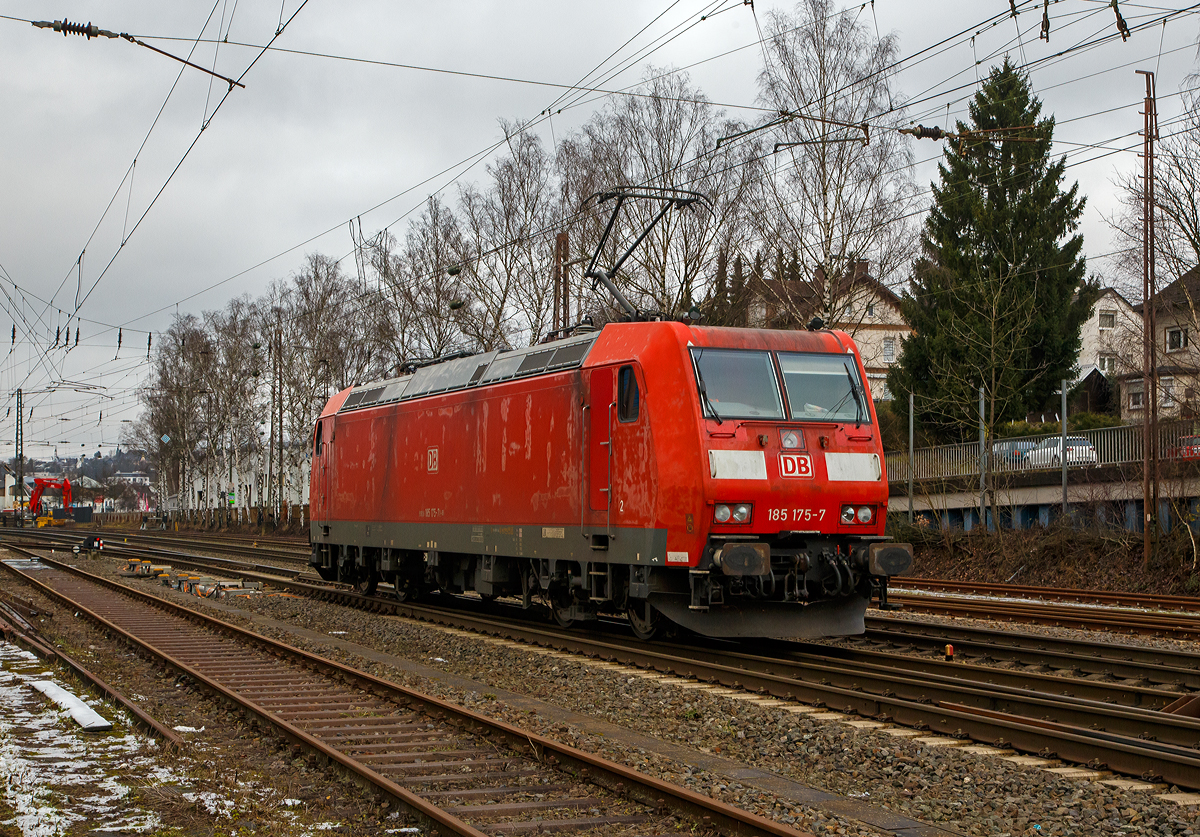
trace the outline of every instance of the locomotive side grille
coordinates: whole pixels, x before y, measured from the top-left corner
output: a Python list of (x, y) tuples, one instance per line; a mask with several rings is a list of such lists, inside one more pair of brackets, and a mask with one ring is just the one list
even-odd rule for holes
[(544, 350), (527, 355), (517, 369), (516, 374), (519, 376), (543, 371), (551, 357), (555, 354), (555, 350)]
[(364, 407), (375, 403), (385, 388), (381, 386), (372, 388), (364, 391), (361, 398), (358, 403), (358, 406)]
[(579, 365), (594, 341), (593, 339), (577, 342), (559, 347), (555, 352), (553, 358), (547, 366), (547, 369), (557, 369), (575, 365)]
[(489, 383), (507, 379), (513, 377), (523, 358), (521, 354), (504, 354), (492, 362), (483, 378), (483, 383)]
[(599, 331), (564, 342), (505, 352), (492, 352), (421, 366), (411, 375), (361, 387), (352, 392), (338, 411), (342, 412), (448, 392), (580, 366), (599, 336)]

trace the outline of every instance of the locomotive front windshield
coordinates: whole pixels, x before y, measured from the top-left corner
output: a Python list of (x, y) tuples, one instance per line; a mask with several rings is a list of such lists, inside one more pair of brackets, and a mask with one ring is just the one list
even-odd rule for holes
[(777, 378), (770, 354), (762, 351), (748, 351), (693, 347), (691, 351), (696, 371), (704, 414), (716, 418), (757, 418), (782, 419), (784, 415)]
[(867, 404), (868, 395), (862, 384), (852, 355), (781, 353), (778, 356), (793, 420), (870, 423), (870, 414)]

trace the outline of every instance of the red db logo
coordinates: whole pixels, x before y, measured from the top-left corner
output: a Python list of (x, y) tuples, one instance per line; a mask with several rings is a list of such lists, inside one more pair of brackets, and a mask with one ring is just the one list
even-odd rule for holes
[(808, 454), (780, 453), (780, 472), (782, 477), (789, 478), (812, 478), (814, 475), (811, 458)]

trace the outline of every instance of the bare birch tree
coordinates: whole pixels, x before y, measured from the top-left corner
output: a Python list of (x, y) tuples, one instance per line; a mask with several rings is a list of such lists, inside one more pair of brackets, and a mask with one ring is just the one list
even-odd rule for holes
[[(910, 221), (918, 192), (910, 174), (913, 158), (907, 137), (887, 128), (901, 126), (904, 114), (901, 98), (892, 90), (891, 66), (900, 54), (896, 35), (877, 37), (848, 10), (837, 14), (831, 0), (801, 0), (793, 13), (772, 12), (766, 25), (767, 61), (759, 78), (759, 102), (775, 111), (782, 122), (769, 130), (776, 151), (764, 165), (757, 182), (755, 219), (759, 238), (772, 248), (797, 256), (803, 281), (813, 285), (804, 296), (821, 298), (818, 315), (853, 332), (853, 317), (861, 308), (863, 288), (853, 281), (858, 261), (869, 259), (873, 276), (889, 285), (903, 279), (916, 251), (916, 226)], [(784, 311), (796, 304), (783, 287), (775, 289), (780, 299), (767, 301)]]
[[(689, 80), (685, 73), (665, 73), (649, 68), (639, 95), (621, 98), (591, 119), (578, 134), (560, 143), (558, 158), (564, 204), (578, 208), (589, 195), (618, 186), (680, 188), (701, 193), (711, 201), (708, 207), (669, 212), (631, 257), (616, 282), (639, 308), (677, 317), (705, 297), (713, 280), (717, 253), (745, 228), (745, 201), (751, 177), (745, 144), (716, 147), (720, 138), (742, 131), (743, 125), (726, 119)], [(633, 200), (618, 219), (605, 257), (611, 261), (635, 240), (661, 206)], [(583, 215), (571, 228), (580, 253), (591, 253), (608, 218), (607, 203)], [(586, 304), (597, 309), (611, 303), (603, 293), (585, 295)]]

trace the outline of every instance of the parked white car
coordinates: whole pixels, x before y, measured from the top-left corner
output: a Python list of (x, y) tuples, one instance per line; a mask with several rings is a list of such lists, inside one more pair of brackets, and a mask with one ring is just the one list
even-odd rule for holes
[[(1036, 447), (1025, 454), (1026, 467), (1034, 468), (1045, 467), (1060, 467), (1063, 461), (1063, 437), (1052, 437), (1044, 440)], [(1066, 462), (1068, 466), (1097, 464), (1098, 460), (1097, 452), (1092, 444), (1085, 438), (1068, 436), (1065, 440), (1067, 453)]]

